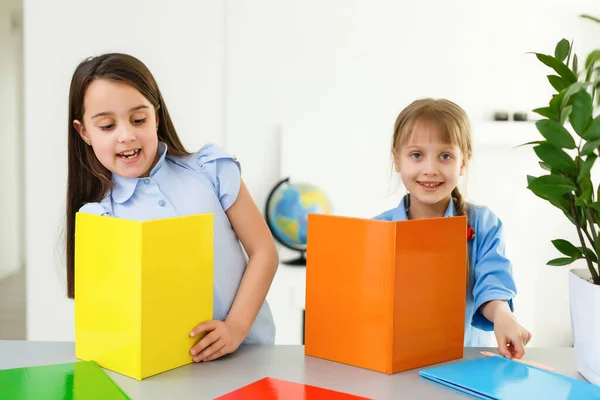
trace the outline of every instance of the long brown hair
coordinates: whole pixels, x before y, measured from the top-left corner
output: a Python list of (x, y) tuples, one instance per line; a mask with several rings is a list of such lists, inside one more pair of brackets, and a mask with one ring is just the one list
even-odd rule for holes
[[(453, 102), (445, 99), (436, 99), (427, 98), (414, 101), (401, 112), (396, 119), (392, 141), (392, 152), (394, 156), (399, 153), (401, 147), (409, 141), (414, 131), (415, 123), (435, 124), (441, 130), (442, 140), (446, 143), (459, 146), (466, 164), (472, 153), (472, 141), (471, 128), (468, 116), (462, 108)], [(457, 216), (467, 216), (467, 226), (469, 226), (468, 217), (469, 205), (464, 199), (457, 186), (452, 191), (451, 196)], [(470, 282), (470, 262), (467, 254), (467, 282)]]
[(128, 84), (139, 91), (155, 108), (158, 118), (158, 140), (166, 143), (169, 154), (177, 156), (189, 155), (180, 140), (174, 127), (164, 100), (155, 79), (147, 67), (138, 59), (130, 55), (118, 53), (110, 53), (95, 57), (87, 58), (78, 65), (72, 77), (69, 94), (68, 137), (68, 174), (66, 208), (66, 252), (67, 294), (70, 299), (75, 297), (74, 283), (75, 267), (74, 263), (75, 233), (75, 217), (78, 210), (87, 202), (98, 202), (104, 198), (112, 188), (110, 171), (103, 166), (96, 157), (92, 148), (85, 143), (73, 125), (74, 120), (83, 122), (85, 93), (90, 83), (96, 79), (104, 79)]

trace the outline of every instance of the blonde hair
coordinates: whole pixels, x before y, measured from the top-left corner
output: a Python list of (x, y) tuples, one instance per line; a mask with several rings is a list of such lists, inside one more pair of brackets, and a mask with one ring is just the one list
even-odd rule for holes
[[(439, 128), (443, 142), (459, 146), (466, 164), (472, 153), (472, 142), (470, 121), (465, 111), (459, 106), (451, 101), (444, 99), (423, 98), (413, 102), (400, 112), (396, 120), (392, 142), (392, 154), (396, 157), (401, 147), (409, 141), (414, 133), (415, 124), (431, 124)], [(467, 226), (469, 226), (468, 217), (468, 204), (456, 186), (452, 191), (451, 195), (457, 215), (467, 217)], [(470, 282), (470, 262), (467, 254), (467, 282)]]

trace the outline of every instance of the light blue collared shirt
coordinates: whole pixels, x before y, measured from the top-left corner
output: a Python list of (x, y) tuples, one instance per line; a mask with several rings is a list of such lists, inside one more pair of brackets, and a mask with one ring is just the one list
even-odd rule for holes
[[(113, 189), (99, 203), (87, 203), (78, 211), (86, 213), (140, 221), (210, 213), (214, 215), (214, 295), (213, 318), (220, 320), (225, 319), (232, 305), (247, 264), (247, 259), (240, 243), (225, 212), (234, 202), (238, 195), (241, 183), (241, 173), (238, 161), (213, 144), (203, 146), (197, 153), (184, 157), (176, 157), (168, 155), (166, 143), (159, 142), (158, 148), (159, 160), (147, 178), (125, 178), (116, 174), (112, 175)], [(269, 305), (265, 299), (244, 343), (263, 344), (273, 344), (275, 337), (275, 326)]]
[[(467, 210), (469, 225), (473, 227), (476, 233), (474, 239), (468, 242), (468, 250), (471, 272), (470, 290), (467, 291), (465, 322), (465, 331), (464, 346), (469, 347), (489, 347), (491, 343), (491, 332), (494, 325), (481, 314), (480, 307), (487, 302), (493, 300), (506, 300), (512, 312), (514, 311), (512, 298), (516, 295), (516, 288), (512, 273), (512, 264), (505, 256), (505, 246), (502, 221), (488, 207), (469, 204)], [(374, 217), (375, 220), (400, 221), (408, 219), (404, 205), (404, 198), (397, 207)], [(455, 205), (450, 201), (444, 216), (448, 217), (455, 216)]]

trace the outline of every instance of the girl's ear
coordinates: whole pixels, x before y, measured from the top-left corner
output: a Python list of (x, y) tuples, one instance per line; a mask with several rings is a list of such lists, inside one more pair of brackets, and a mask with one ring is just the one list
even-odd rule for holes
[(83, 125), (79, 120), (73, 120), (73, 125), (75, 129), (79, 134), (84, 141), (85, 142), (89, 145), (91, 144), (91, 141), (84, 126)]
[(470, 153), (465, 156), (462, 157), (461, 165), (460, 170), (460, 176), (463, 176), (467, 166), (469, 159), (470, 161), (471, 155)]

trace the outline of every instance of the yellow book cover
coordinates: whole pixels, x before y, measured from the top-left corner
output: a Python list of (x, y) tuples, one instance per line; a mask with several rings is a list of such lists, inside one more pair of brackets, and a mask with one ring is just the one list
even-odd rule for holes
[(200, 338), (189, 338), (190, 330), (201, 322), (212, 319), (214, 262), (213, 214), (206, 214), (138, 222), (111, 217), (77, 213), (76, 218), (75, 245), (75, 325), (76, 357), (86, 361), (93, 360), (103, 367), (138, 380), (193, 362), (189, 350)]

